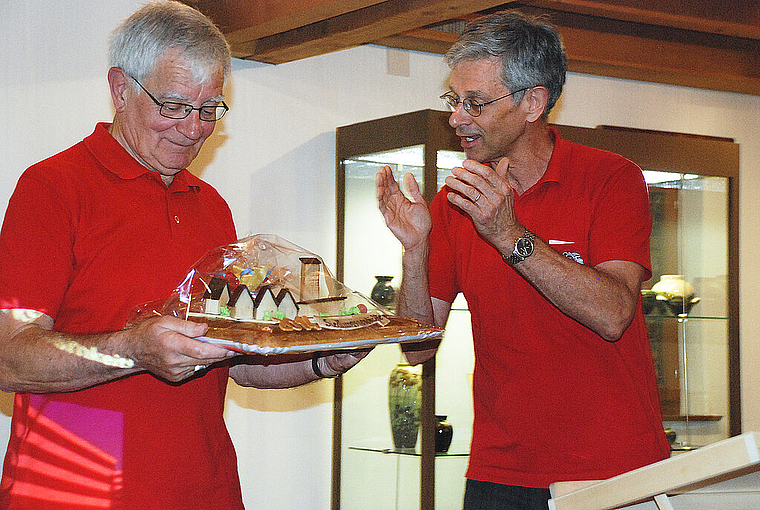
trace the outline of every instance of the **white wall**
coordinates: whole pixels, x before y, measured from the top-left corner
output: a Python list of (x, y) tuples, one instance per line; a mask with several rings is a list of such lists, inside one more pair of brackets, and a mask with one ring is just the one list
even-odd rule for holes
[[(231, 109), (192, 169), (219, 189), (232, 207), (240, 236), (258, 232), (273, 232), (322, 255), (334, 269), (335, 237), (334, 173), (334, 133), (337, 126), (424, 108), (438, 108), (446, 72), (439, 55), (410, 52), (410, 77), (390, 76), (386, 69), (386, 48), (363, 47), (278, 66), (236, 60), (228, 95)], [(28, 0), (15, 3), (0, 16), (0, 111), (4, 112), (0, 132), (3, 160), (0, 183), (0, 213), (4, 209), (19, 174), (30, 164), (74, 143), (90, 133), (95, 121), (111, 119), (106, 79), (106, 45), (110, 28), (142, 2), (132, 0), (117, 2)], [(760, 278), (755, 259), (760, 250), (759, 219), (751, 202), (760, 195), (760, 136), (756, 128), (760, 97), (571, 74), (563, 97), (551, 121), (589, 127), (605, 124), (731, 137), (741, 144), (741, 308), (743, 416), (744, 430), (760, 430), (760, 407), (753, 394), (760, 386), (760, 346), (755, 339), (760, 333), (760, 303), (752, 296)], [(238, 451), (245, 500), (248, 508), (327, 509), (329, 497), (331, 386), (324, 381), (293, 390), (263, 391), (230, 387), (226, 418)], [(0, 444), (5, 444), (9, 430), (10, 395), (0, 397)]]

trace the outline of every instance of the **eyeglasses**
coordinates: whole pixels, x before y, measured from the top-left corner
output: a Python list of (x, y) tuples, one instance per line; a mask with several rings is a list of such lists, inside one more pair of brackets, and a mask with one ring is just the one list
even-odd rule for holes
[(473, 117), (478, 117), (482, 112), (482, 108), (497, 101), (529, 89), (531, 87), (527, 87), (512, 92), (500, 97), (484, 103), (479, 103), (469, 98), (462, 99), (457, 96), (453, 91), (449, 91), (439, 97), (450, 111), (454, 112), (460, 103), (461, 103), (465, 111)]
[(206, 105), (198, 107), (194, 107), (188, 104), (168, 101), (163, 103), (158, 101), (136, 78), (130, 76), (160, 109), (159, 110), (160, 115), (172, 119), (183, 119), (189, 116), (193, 110), (198, 110), (200, 121), (212, 122), (217, 121), (225, 115), (229, 108), (223, 101), (218, 105)]

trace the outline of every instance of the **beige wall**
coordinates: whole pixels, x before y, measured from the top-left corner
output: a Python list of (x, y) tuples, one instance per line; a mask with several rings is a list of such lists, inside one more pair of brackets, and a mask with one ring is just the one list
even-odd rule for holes
[[(446, 72), (439, 55), (404, 53), (410, 60), (409, 76), (388, 75), (386, 65), (386, 48), (364, 47), (278, 66), (235, 60), (232, 82), (227, 92), (231, 109), (192, 169), (219, 189), (231, 204), (240, 235), (271, 231), (320, 254), (334, 267), (335, 239), (334, 172), (334, 133), (337, 126), (424, 108), (439, 108), (437, 96), (443, 92)], [(0, 103), (5, 114), (0, 131), (3, 162), (0, 184), (0, 209), (2, 213), (19, 174), (30, 164), (68, 146), (89, 134), (95, 121), (112, 117), (106, 85), (105, 46), (110, 28), (142, 2), (130, 0), (119, 2), (26, 0), (0, 16), (0, 33), (4, 33), (0, 55)], [(760, 249), (760, 227), (753, 202), (760, 196), (760, 135), (755, 129), (760, 97), (571, 74), (564, 94), (551, 121), (588, 127), (605, 124), (731, 137), (741, 144), (741, 324), (744, 429), (760, 431), (760, 407), (753, 392), (760, 387), (760, 348), (758, 344), (760, 305), (753, 295), (760, 282), (755, 258)], [(294, 390), (263, 391), (231, 387), (226, 418), (238, 452), (245, 499), (248, 508), (328, 509), (329, 493), (331, 387), (325, 381)], [(10, 395), (0, 397), (0, 444), (5, 444), (9, 431)]]

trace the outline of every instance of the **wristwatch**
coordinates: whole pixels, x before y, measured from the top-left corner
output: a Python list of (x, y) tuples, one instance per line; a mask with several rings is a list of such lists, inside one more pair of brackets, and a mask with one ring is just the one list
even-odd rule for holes
[(535, 234), (526, 228), (525, 231), (524, 236), (519, 238), (515, 241), (513, 252), (509, 255), (503, 257), (504, 261), (512, 265), (516, 264), (523, 261), (532, 255), (534, 250), (534, 245), (533, 241), (536, 237)]

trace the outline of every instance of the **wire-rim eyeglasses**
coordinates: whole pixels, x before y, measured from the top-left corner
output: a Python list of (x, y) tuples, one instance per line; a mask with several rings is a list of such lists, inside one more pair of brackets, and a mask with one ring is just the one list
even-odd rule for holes
[(159, 108), (159, 114), (167, 118), (179, 120), (188, 117), (193, 110), (198, 110), (200, 121), (213, 122), (217, 121), (223, 117), (230, 108), (223, 101), (217, 105), (205, 105), (197, 107), (184, 103), (170, 101), (160, 102), (135, 78), (130, 76)]
[(478, 117), (482, 112), (483, 107), (518, 93), (529, 89), (531, 87), (524, 87), (526, 88), (519, 89), (497, 98), (483, 103), (479, 103), (472, 99), (468, 98), (462, 99), (457, 96), (453, 91), (449, 91), (440, 96), (440, 98), (448, 109), (453, 112), (458, 106), (461, 103), (465, 111), (473, 117)]

